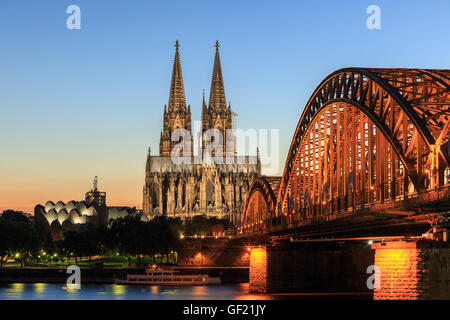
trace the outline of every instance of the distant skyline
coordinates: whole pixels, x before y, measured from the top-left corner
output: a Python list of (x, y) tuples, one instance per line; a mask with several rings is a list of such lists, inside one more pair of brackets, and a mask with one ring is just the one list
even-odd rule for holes
[[(215, 48), (215, 40), (219, 40), (226, 97), (237, 116), (237, 128), (251, 128), (280, 129), (280, 176), (282, 172), (293, 134), (305, 104), (316, 87), (329, 73), (344, 67), (450, 68), (448, 35), (450, 4), (447, 0), (426, 2), (405, 0), (361, 1), (199, 1), (50, 1), (1, 0), (0, 5), (0, 68), (0, 103), (2, 124), (0, 131), (0, 210), (14, 209), (32, 212), (35, 205), (49, 200), (58, 201), (80, 200), (91, 187), (94, 176), (99, 176), (99, 189), (106, 192), (108, 204), (141, 208), (146, 155), (148, 147), (157, 155), (164, 104), (168, 103), (175, 39), (180, 41), (180, 52), (187, 103), (191, 106), (193, 122), (200, 119), (203, 88), (208, 98)], [(73, 3), (81, 8), (81, 30), (69, 30), (66, 26), (66, 8)], [(369, 30), (366, 26), (367, 6), (377, 4), (381, 10), (381, 30)]]

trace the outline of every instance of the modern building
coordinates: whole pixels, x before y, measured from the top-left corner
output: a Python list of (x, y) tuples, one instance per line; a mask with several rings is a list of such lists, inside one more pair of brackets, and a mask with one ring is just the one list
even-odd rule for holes
[(52, 240), (61, 240), (64, 232), (71, 231), (81, 231), (89, 224), (98, 226), (107, 225), (110, 220), (126, 217), (131, 214), (141, 216), (141, 220), (148, 221), (147, 217), (138, 212), (136, 208), (109, 206), (106, 205), (106, 193), (97, 189), (97, 177), (95, 177), (93, 188), (85, 194), (85, 201), (70, 201), (66, 203), (59, 201), (58, 202), (48, 201), (43, 205), (40, 204), (35, 207), (35, 223), (39, 226), (51, 232)]
[[(261, 174), (261, 167), (259, 156), (236, 156), (234, 138), (229, 139), (229, 129), (233, 129), (234, 116), (229, 103), (227, 107), (219, 51), (219, 43), (216, 41), (216, 48), (209, 100), (207, 105), (204, 92), (203, 97), (201, 117), (201, 132), (199, 142), (199, 152), (194, 152), (193, 145), (191, 115), (191, 108), (186, 102), (179, 51), (179, 44), (177, 40), (168, 105), (164, 105), (163, 118), (163, 127), (160, 138), (159, 155), (152, 155), (149, 148), (146, 162), (145, 181), (143, 189), (143, 211), (146, 216), (164, 215), (188, 219), (196, 215), (204, 214), (228, 219), (232, 222), (239, 221), (241, 209), (250, 184), (253, 179)], [(207, 140), (205, 135), (213, 129), (220, 131), (224, 140), (233, 142), (224, 145), (220, 155), (224, 161), (207, 161), (203, 152), (214, 140)], [(184, 156), (189, 160), (182, 163), (175, 163), (171, 156), (174, 149), (181, 140), (185, 143)], [(191, 140), (174, 139), (173, 134), (178, 129), (183, 129), (190, 134)], [(215, 151), (210, 154), (216, 156)]]
[(89, 191), (85, 193), (85, 203), (89, 205), (95, 202), (98, 206), (100, 206), (106, 203), (106, 193), (98, 190), (98, 178), (99, 177), (95, 176), (93, 186), (93, 188)]

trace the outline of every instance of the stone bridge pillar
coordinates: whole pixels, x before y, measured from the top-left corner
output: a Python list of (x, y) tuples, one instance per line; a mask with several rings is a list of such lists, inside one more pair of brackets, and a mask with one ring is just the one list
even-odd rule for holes
[(450, 299), (450, 246), (447, 242), (427, 240), (418, 240), (416, 241), (400, 241), (394, 242), (376, 243), (371, 246), (375, 249), (375, 264), (379, 269), (379, 288), (374, 290), (374, 299), (381, 300), (398, 299)]
[(268, 280), (268, 272), (269, 274), (268, 265), (268, 258), (267, 249), (264, 245), (260, 247), (254, 247), (251, 249), (250, 256), (249, 284), (249, 291), (253, 293), (262, 293), (267, 292), (269, 287)]
[(366, 284), (369, 276), (366, 272), (368, 266), (373, 265), (374, 253), (367, 241), (355, 243), (329, 242), (308, 242), (284, 244), (279, 246), (253, 247), (250, 254), (249, 287), (249, 291), (255, 293), (282, 292), (356, 292), (369, 291)]

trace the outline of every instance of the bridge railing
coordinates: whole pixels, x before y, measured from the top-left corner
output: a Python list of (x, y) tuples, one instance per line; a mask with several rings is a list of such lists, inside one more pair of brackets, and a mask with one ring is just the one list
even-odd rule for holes
[[(404, 210), (406, 215), (410, 211), (416, 211), (433, 202), (445, 199), (450, 199), (450, 184), (439, 188), (430, 189), (425, 192), (410, 194), (407, 196), (397, 196), (395, 199), (378, 197), (374, 195), (371, 202), (366, 204), (362, 201), (364, 194), (359, 197), (360, 201), (356, 201), (355, 195), (350, 195), (346, 199), (331, 199), (326, 205), (322, 204), (312, 205), (306, 208), (301, 208), (301, 210), (295, 210), (288, 214), (239, 226), (236, 229), (236, 235), (272, 233), (331, 221), (361, 214), (373, 213), (381, 210), (389, 215), (389, 209), (397, 208), (394, 214), (398, 214), (399, 210)], [(339, 209), (337, 203), (341, 202), (346, 203), (352, 204), (348, 207), (340, 210), (333, 210), (334, 208)], [(327, 206), (331, 207), (329, 211), (324, 210)], [(374, 191), (375, 195), (376, 190), (370, 189), (368, 191)]]

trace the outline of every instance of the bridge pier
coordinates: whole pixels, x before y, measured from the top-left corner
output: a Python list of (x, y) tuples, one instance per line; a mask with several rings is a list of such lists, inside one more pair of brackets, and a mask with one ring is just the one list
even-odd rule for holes
[(373, 265), (374, 253), (367, 241), (355, 243), (347, 242), (328, 242), (324, 243), (316, 242), (305, 242), (284, 244), (280, 246), (262, 246), (252, 248), (250, 256), (249, 291), (253, 293), (286, 292), (359, 292), (368, 291), (366, 284), (368, 276), (366, 272), (368, 266)]
[(378, 243), (373, 244), (372, 247), (375, 251), (375, 264), (379, 269), (379, 288), (374, 290), (374, 299), (378, 300), (395, 299), (450, 299), (450, 246), (447, 242), (422, 239), (413, 241), (402, 241)]
[(450, 299), (450, 244), (441, 240), (432, 240), (420, 238), (406, 241), (387, 241), (375, 243), (370, 246), (367, 241), (347, 242), (316, 242), (301, 241), (274, 246), (257, 246), (252, 248), (250, 254), (249, 291), (253, 293), (290, 292), (367, 292), (373, 291), (373, 299), (378, 300), (423, 299)]

